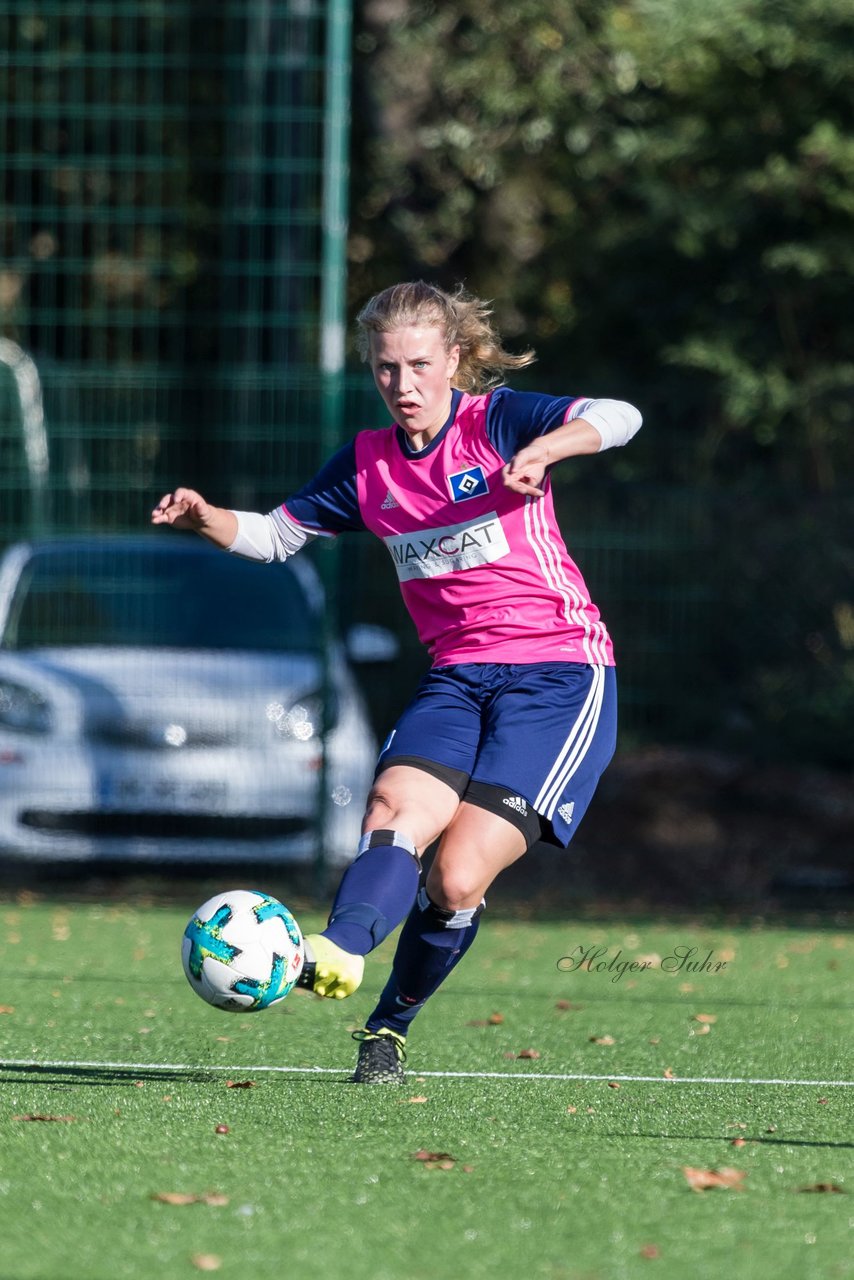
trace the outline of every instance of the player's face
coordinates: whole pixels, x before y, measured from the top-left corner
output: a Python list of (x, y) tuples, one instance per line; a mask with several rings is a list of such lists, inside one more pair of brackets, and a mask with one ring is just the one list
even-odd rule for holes
[(390, 414), (406, 433), (415, 448), (421, 449), (435, 436), (447, 420), (451, 402), (451, 381), (459, 363), (459, 346), (446, 351), (442, 329), (435, 327), (408, 326), (389, 333), (371, 334), (370, 363), (377, 388)]

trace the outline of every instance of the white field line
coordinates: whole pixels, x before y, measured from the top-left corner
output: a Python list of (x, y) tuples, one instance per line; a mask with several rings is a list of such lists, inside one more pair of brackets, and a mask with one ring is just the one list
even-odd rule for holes
[[(763, 1086), (854, 1087), (854, 1080), (789, 1079), (785, 1078), (665, 1076), (618, 1074), (490, 1072), (486, 1071), (432, 1071), (410, 1068), (411, 1077), (447, 1079), (494, 1079), (522, 1082), (551, 1081), (653, 1083), (661, 1085), (702, 1084)], [(83, 1069), (135, 1071), (139, 1072), (224, 1073), (234, 1076), (242, 1076), (247, 1074), (334, 1075), (349, 1074), (351, 1067), (332, 1067), (166, 1063), (123, 1062), (73, 1060), (1, 1059), (0, 1069), (78, 1070)]]

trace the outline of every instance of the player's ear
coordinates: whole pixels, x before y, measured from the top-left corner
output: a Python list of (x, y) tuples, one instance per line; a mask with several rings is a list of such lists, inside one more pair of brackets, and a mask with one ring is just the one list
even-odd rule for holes
[(459, 344), (455, 344), (448, 352), (448, 370), (447, 375), (451, 380), (459, 367), (460, 354), (460, 349)]

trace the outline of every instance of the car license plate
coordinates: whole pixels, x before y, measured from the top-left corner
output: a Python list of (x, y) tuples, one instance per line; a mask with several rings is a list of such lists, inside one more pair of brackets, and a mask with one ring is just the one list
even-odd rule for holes
[(227, 787), (224, 781), (216, 779), (185, 779), (157, 778), (149, 779), (126, 776), (102, 779), (99, 790), (101, 803), (105, 808), (111, 809), (183, 811), (220, 811), (225, 808), (227, 799)]

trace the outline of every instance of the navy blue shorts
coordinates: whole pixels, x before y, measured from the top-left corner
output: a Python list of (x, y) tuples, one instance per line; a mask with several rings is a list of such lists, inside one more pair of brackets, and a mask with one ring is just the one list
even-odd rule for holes
[[(598, 780), (613, 755), (616, 742), (616, 680), (613, 666), (550, 662), (534, 664), (463, 664), (430, 670), (380, 752), (378, 770), (389, 767), (401, 757), (400, 763), (430, 762), (465, 775), (466, 782), (500, 787), (522, 800), (542, 817), (542, 840), (564, 847), (569, 843), (593, 795)], [(465, 780), (459, 792), (465, 799)]]

